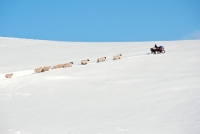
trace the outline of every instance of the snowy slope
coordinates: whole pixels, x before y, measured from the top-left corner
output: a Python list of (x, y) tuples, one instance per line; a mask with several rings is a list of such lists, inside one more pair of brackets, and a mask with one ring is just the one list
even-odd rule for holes
[[(134, 42), (92, 43), (70, 42), (60, 42), (20, 39), (4, 38), (0, 38), (0, 134), (134, 134), (200, 134), (200, 96), (200, 40), (196, 40), (163, 42)], [(43, 66), (51, 65), (52, 66), (60, 63), (64, 63), (74, 61), (73, 67), (69, 68), (53, 70), (35, 75), (33, 69)], [(165, 54), (152, 55), (149, 48), (155, 44), (164, 46), (166, 50)], [(96, 58), (107, 56), (106, 62), (102, 63), (96, 63)], [(111, 56), (122, 53), (122, 59), (113, 61)], [(84, 66), (79, 64), (82, 59), (90, 59), (89, 64)], [(14, 74), (12, 79), (5, 79), (5, 74), (11, 72)]]

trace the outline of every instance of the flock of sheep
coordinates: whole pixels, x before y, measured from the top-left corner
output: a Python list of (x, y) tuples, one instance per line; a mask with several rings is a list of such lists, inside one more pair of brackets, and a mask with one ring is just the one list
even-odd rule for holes
[[(73, 62), (68, 62), (70, 63), (60, 64), (53, 66), (53, 69), (63, 68), (72, 67)], [(48, 71), (51, 69), (51, 66), (44, 66), (46, 67), (41, 67), (34, 70), (35, 73), (39, 73), (43, 72)], [(117, 60), (122, 58), (120, 57), (123, 55), (119, 54), (114, 56), (113, 55), (113, 60)], [(102, 58), (98, 58), (97, 61), (98, 62), (104, 62), (106, 59), (106, 57), (100, 57)], [(85, 59), (87, 60), (81, 60), (81, 64), (84, 65), (86, 65), (88, 63), (89, 59)], [(5, 77), (7, 78), (11, 78), (13, 75), (13, 73), (9, 74), (6, 74)]]

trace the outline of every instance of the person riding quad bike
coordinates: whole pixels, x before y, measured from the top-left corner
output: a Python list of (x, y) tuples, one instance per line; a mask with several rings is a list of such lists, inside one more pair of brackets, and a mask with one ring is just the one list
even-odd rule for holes
[(151, 52), (152, 53), (156, 54), (157, 53), (165, 53), (164, 47), (162, 46), (157, 47), (156, 43), (155, 46), (156, 47), (150, 48)]

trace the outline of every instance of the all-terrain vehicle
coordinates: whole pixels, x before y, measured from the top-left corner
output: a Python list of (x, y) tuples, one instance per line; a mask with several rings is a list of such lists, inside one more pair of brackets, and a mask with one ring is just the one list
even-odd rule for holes
[(151, 53), (156, 54), (165, 53), (165, 50), (163, 46), (158, 46), (160, 47), (156, 47), (150, 48), (151, 52)]

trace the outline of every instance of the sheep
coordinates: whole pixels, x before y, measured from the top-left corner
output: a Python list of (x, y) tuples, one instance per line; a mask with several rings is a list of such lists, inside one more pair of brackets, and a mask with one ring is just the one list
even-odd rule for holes
[(5, 77), (7, 78), (11, 78), (13, 75), (13, 73), (9, 74), (6, 74)]
[(43, 73), (45, 71), (49, 71), (51, 67), (52, 66), (45, 66), (42, 71)]
[(34, 73), (39, 73), (43, 71), (43, 68), (41, 67), (39, 68), (38, 68), (34, 70), (36, 72)]
[(102, 62), (103, 60), (103, 63), (106, 59), (106, 57), (100, 57), (102, 58), (98, 58), (97, 61), (98, 62)]
[(86, 65), (88, 63), (89, 59), (85, 60), (82, 60), (81, 63), (82, 65)]
[(59, 68), (64, 68), (64, 64), (59, 64)]
[(72, 67), (73, 62), (71, 62), (63, 64), (63, 68), (70, 67)]
[(59, 64), (52, 67), (55, 69), (64, 67), (63, 66), (63, 64)]
[(113, 55), (113, 60), (121, 59), (120, 55), (121, 56), (123, 55), (119, 54), (114, 56)]

